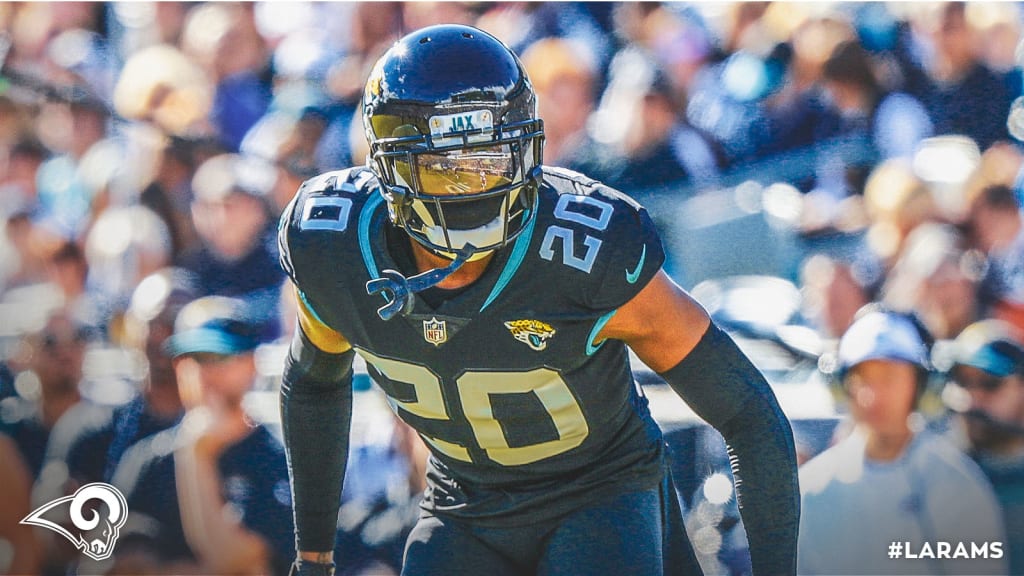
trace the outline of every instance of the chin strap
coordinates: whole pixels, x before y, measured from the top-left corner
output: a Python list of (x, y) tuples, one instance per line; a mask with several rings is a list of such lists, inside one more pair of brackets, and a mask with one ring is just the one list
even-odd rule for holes
[(377, 309), (378, 315), (385, 321), (389, 320), (398, 314), (407, 315), (412, 312), (415, 304), (415, 293), (421, 292), (443, 281), (469, 260), (472, 255), (476, 252), (476, 248), (470, 244), (466, 244), (456, 254), (456, 258), (446, 267), (429, 270), (408, 278), (395, 270), (389, 269), (381, 271), (383, 277), (371, 280), (366, 283), (367, 293), (371, 295), (381, 293), (388, 302), (384, 305)]

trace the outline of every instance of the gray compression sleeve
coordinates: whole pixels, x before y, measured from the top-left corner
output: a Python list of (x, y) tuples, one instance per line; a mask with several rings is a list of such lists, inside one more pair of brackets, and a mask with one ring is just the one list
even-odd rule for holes
[(297, 548), (301, 551), (325, 552), (334, 549), (337, 518), (348, 453), (352, 403), (352, 350), (337, 354), (326, 353), (315, 347), (298, 326), (285, 363), (280, 399), (282, 423), (292, 491)]
[(800, 500), (794, 442), (790, 426), (766, 380), (726, 333), (712, 323), (695, 348), (676, 366), (660, 375), (693, 408), (696, 413), (720, 432), (726, 441), (736, 485), (741, 514), (748, 539), (754, 575), (774, 575), (795, 574)]

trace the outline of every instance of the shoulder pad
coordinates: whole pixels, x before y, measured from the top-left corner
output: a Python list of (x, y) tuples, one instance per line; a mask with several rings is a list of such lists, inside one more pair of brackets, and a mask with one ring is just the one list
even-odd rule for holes
[(327, 195), (327, 196), (348, 194), (353, 195), (363, 195), (368, 194), (376, 190), (378, 186), (376, 178), (372, 171), (364, 167), (355, 167), (323, 173), (307, 180), (301, 185), (296, 196)]
[(321, 174), (305, 181), (282, 214), (278, 231), (278, 246), (281, 266), (294, 281), (295, 272), (292, 247), (297, 238), (310, 234), (343, 233), (353, 227), (353, 222), (366, 200), (378, 192), (379, 184), (373, 172), (364, 167), (356, 167)]
[(544, 183), (548, 191), (542, 195), (543, 200), (538, 222), (543, 228), (540, 251), (541, 259), (564, 263), (566, 277), (570, 277), (583, 302), (592, 308), (606, 310), (616, 308), (635, 296), (659, 270), (664, 260), (664, 252), (658, 233), (647, 211), (630, 197), (582, 174), (565, 169), (545, 167)]
[(575, 188), (577, 193), (585, 193), (589, 190), (603, 185), (598, 181), (591, 178), (583, 174), (566, 168), (549, 166), (543, 166), (545, 180), (550, 182), (559, 188), (558, 183), (565, 185), (569, 185)]
[(641, 205), (628, 195), (601, 182), (583, 174), (566, 168), (544, 166), (545, 182), (552, 186), (560, 194), (568, 193), (587, 196), (598, 194), (614, 200), (623, 202), (633, 209), (638, 211), (642, 209)]

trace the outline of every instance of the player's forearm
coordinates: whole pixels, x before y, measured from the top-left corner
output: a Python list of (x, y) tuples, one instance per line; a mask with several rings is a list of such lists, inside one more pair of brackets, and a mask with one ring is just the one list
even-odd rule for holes
[(347, 460), (352, 403), (351, 379), (352, 351), (336, 354), (323, 353), (310, 343), (299, 329), (287, 358), (281, 391), (281, 412), (285, 444), (291, 480), (297, 545), (301, 552), (325, 552), (333, 550), (342, 486)]
[(226, 504), (221, 495), (221, 479), (216, 467), (216, 454), (206, 454), (197, 449), (196, 443), (189, 443), (177, 450), (175, 454), (176, 481), (181, 511), (183, 527), (186, 539), (205, 569), (213, 573), (227, 573), (258, 572), (266, 569), (269, 553), (266, 544), (259, 536), (245, 528), (237, 518), (232, 518), (224, 513)]
[(31, 527), (19, 521), (30, 513), (31, 478), (28, 469), (20, 455), (16, 446), (10, 438), (0, 432), (0, 461), (4, 462), (4, 466), (0, 468), (0, 485), (3, 489), (0, 493), (0, 539), (7, 540), (13, 547), (13, 557), (7, 571), (12, 574), (34, 573), (38, 570), (39, 552)]
[(799, 520), (799, 491), (794, 443), (788, 422), (773, 398), (751, 400), (739, 415), (719, 429), (726, 441), (735, 479), (740, 510), (746, 529), (754, 574), (794, 574)]
[(740, 508), (748, 538), (754, 574), (794, 574), (799, 516), (799, 492), (795, 451), (791, 428), (767, 382), (728, 336), (712, 324), (694, 349), (675, 367), (662, 373), (662, 377), (700, 416), (722, 433), (726, 441), (737, 486)]

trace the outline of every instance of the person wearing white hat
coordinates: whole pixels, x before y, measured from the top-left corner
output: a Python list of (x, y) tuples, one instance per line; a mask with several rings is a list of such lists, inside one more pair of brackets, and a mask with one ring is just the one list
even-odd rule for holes
[[(800, 471), (802, 511), (797, 572), (804, 574), (1006, 574), (1003, 526), (992, 489), (979, 470), (965, 455), (939, 436), (920, 429), (912, 415), (930, 373), (930, 335), (913, 316), (870, 307), (862, 312), (838, 342), (838, 374), (848, 398), (852, 433), (804, 465)], [(986, 551), (986, 559), (972, 551), (972, 543), (999, 543)]]

